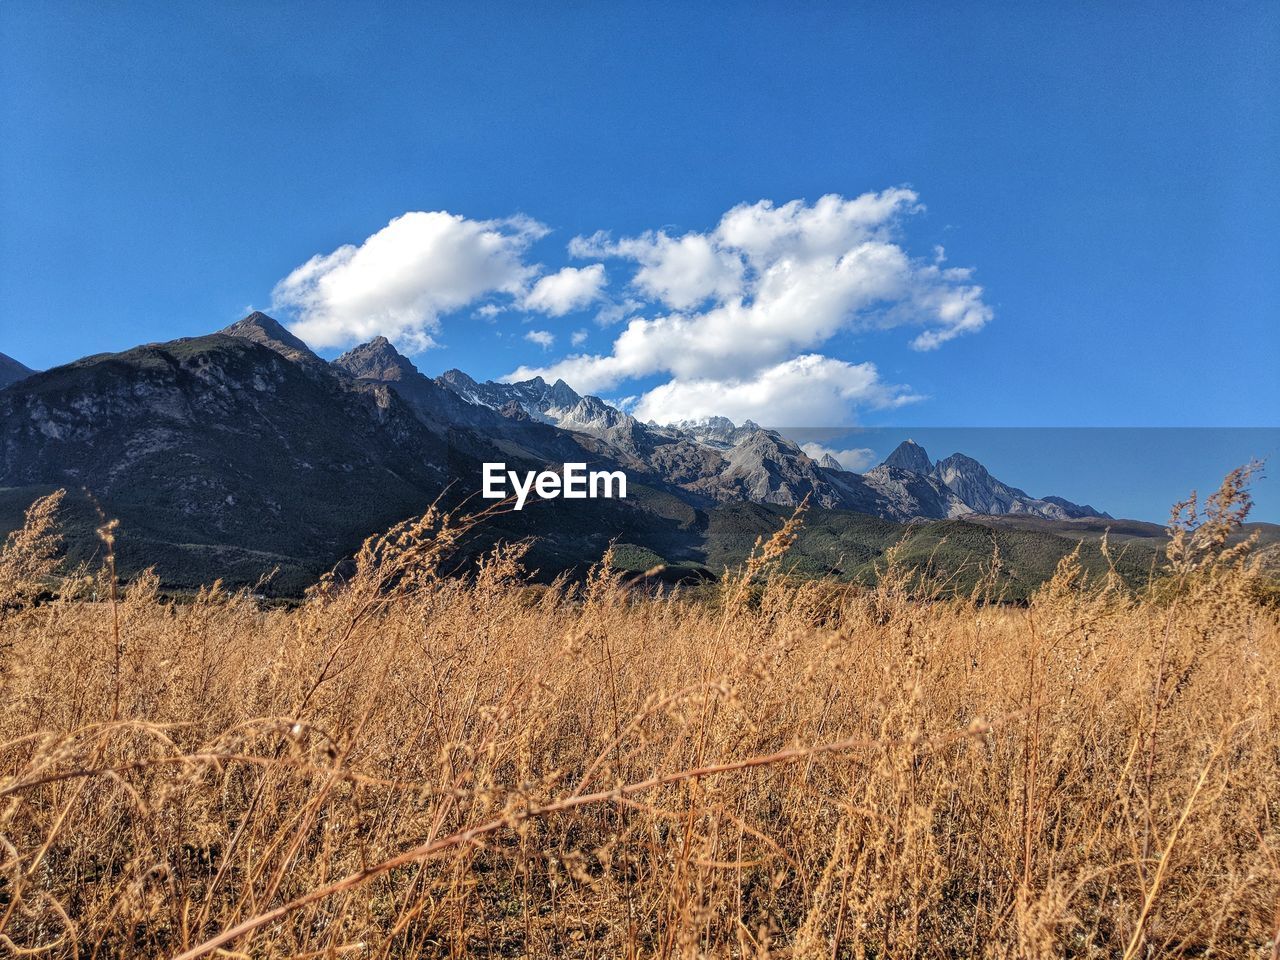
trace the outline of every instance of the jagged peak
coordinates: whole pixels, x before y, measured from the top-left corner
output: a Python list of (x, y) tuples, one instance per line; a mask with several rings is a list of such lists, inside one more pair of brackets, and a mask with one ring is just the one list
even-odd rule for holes
[(439, 379), (447, 383), (457, 385), (472, 387), (478, 386), (477, 381), (463, 371), (457, 368), (451, 368), (440, 375)]
[(245, 339), (264, 345), (290, 359), (323, 363), (305, 342), (290, 332), (275, 319), (260, 311), (254, 311), (243, 318), (217, 332), (225, 335)]
[(228, 335), (243, 336), (255, 331), (259, 331), (283, 342), (306, 346), (303, 342), (291, 333), (275, 319), (260, 311), (255, 311), (224, 328), (220, 332)]
[(940, 461), (935, 465), (940, 469), (948, 467), (964, 469), (973, 472), (988, 473), (987, 468), (979, 461), (974, 458), (960, 452), (956, 452)]
[(739, 428), (727, 417), (712, 415), (708, 415), (671, 422), (669, 426), (675, 429), (685, 431), (705, 431), (709, 430), (731, 432)]
[(924, 448), (912, 439), (908, 438), (897, 446), (889, 456), (883, 461), (882, 465), (908, 471), (922, 475), (930, 473), (934, 466)]
[(776, 452), (795, 450), (799, 451), (798, 447), (778, 434), (753, 424), (750, 428), (744, 425), (735, 435), (733, 449), (746, 448)]
[(548, 396), (557, 402), (566, 405), (578, 404), (584, 399), (562, 379), (558, 379), (546, 389)]
[(400, 380), (420, 374), (415, 365), (396, 350), (393, 344), (384, 336), (379, 335), (367, 342), (352, 348), (333, 361), (333, 365), (358, 378), (377, 380)]
[(368, 341), (357, 345), (346, 352), (341, 356), (360, 355), (377, 355), (393, 357), (403, 357), (391, 342), (383, 335), (379, 335)]

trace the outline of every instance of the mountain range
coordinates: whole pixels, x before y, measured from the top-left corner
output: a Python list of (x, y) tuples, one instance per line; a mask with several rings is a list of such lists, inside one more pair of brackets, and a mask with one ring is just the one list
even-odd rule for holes
[[(1038, 538), (1048, 562), (1077, 543), (1053, 525), (1110, 521), (1107, 513), (1054, 496), (1034, 497), (995, 478), (977, 461), (959, 452), (936, 462), (910, 439), (864, 474), (846, 470), (830, 455), (816, 461), (778, 431), (716, 417), (665, 425), (641, 421), (596, 397), (580, 395), (563, 381), (479, 382), (457, 369), (429, 378), (381, 336), (327, 362), (270, 316), (256, 312), (216, 333), (92, 356), (37, 374), (0, 354), (0, 467), (0, 527), (12, 527), (34, 495), (60, 486), (69, 489), (73, 555), (91, 556), (98, 513), (122, 520), (121, 566), (156, 565), (164, 581), (179, 587), (218, 577), (248, 584), (275, 570), (271, 590), (295, 594), (369, 535), (441, 498), (447, 506), (476, 507), (481, 463), (498, 459), (531, 470), (574, 460), (629, 473), (629, 496), (620, 501), (541, 501), (519, 514), (507, 513), (489, 523), (483, 538), (537, 537), (530, 561), (545, 576), (590, 565), (614, 541), (620, 557), (642, 567), (655, 559), (683, 576), (713, 576), (716, 566), (736, 560), (803, 500), (821, 517), (814, 527), (841, 531), (811, 558), (816, 569), (856, 575), (897, 540), (952, 528), (978, 537), (989, 554), (993, 537)], [(992, 516), (1036, 521), (1034, 530), (984, 522)]]

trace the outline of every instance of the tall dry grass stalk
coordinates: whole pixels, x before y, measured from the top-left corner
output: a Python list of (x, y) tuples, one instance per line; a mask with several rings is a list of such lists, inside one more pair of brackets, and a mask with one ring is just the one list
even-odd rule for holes
[(434, 511), (365, 544), (346, 578), (328, 578), (296, 609), (269, 609), (216, 585), (183, 603), (163, 599), (152, 574), (126, 586), (113, 613), (92, 583), (47, 594), (54, 501), (41, 504), (0, 556), (5, 595), (0, 644), (0, 946), (16, 955), (75, 956), (1058, 957), (1275, 957), (1280, 912), (1280, 621), (1256, 599), (1257, 570), (1227, 538), (1247, 510), (1246, 475), (1237, 472), (1207, 505), (1207, 520), (1191, 505), (1171, 543), (1169, 574), (1144, 597), (1127, 594), (1114, 576), (1091, 584), (1070, 556), (1026, 609), (970, 600), (924, 601), (921, 585), (890, 562), (874, 590), (789, 579), (780, 568), (791, 524), (709, 602), (639, 589), (602, 563), (583, 584), (524, 585), (521, 545), (498, 547), (469, 579), (441, 577), (441, 561), (464, 527)]

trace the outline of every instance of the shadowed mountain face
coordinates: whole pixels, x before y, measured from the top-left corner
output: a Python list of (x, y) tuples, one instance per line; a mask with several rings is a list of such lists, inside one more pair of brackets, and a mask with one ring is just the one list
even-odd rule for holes
[(0, 389), (26, 378), (35, 372), (21, 363), (5, 354), (0, 353)]
[(264, 572), (277, 562), (314, 573), (324, 569), (334, 556), (350, 549), (374, 526), (388, 524), (423, 507), (443, 486), (443, 444), (384, 388), (360, 386), (331, 377), (320, 378), (266, 346), (237, 336), (213, 335), (90, 358), (34, 376), (0, 393), (0, 486), (85, 488), (125, 524), (141, 563), (145, 555), (175, 571), (203, 546), (220, 547), (231, 575), (250, 568)]
[(433, 380), (380, 336), (327, 363), (266, 314), (254, 313), (217, 334), (91, 357), (13, 382), (0, 393), (0, 526), (12, 526), (33, 497), (56, 486), (94, 496), (106, 513), (122, 519), (124, 569), (155, 563), (169, 583), (193, 584), (219, 577), (246, 583), (279, 566), (278, 590), (293, 593), (354, 548), (361, 538), (421, 510), (438, 497), (476, 507), (482, 462), (500, 461), (529, 470), (574, 461), (629, 473), (627, 501), (549, 501), (494, 521), (489, 538), (539, 537), (535, 563), (545, 575), (594, 562), (612, 538), (688, 565), (729, 555), (713, 544), (723, 511), (752, 503), (785, 510), (807, 500), (812, 508), (872, 515), (892, 523), (990, 513), (1056, 519), (1106, 516), (1059, 498), (1034, 498), (991, 477), (981, 464), (958, 453), (935, 464), (910, 440), (865, 475), (844, 471), (831, 456), (816, 462), (778, 432), (717, 417), (667, 426), (643, 422), (562, 382), (479, 383), (456, 369)]

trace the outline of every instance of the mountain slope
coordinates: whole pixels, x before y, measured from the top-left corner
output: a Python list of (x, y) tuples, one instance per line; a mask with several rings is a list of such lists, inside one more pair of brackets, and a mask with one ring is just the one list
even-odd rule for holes
[(290, 360), (309, 366), (321, 366), (325, 363), (301, 340), (291, 333), (275, 320), (262, 312), (256, 311), (220, 331), (224, 335), (245, 339), (267, 347)]
[[(1034, 531), (968, 517), (926, 522), (896, 523), (849, 510), (810, 511), (782, 566), (800, 576), (830, 576), (862, 584), (873, 584), (891, 557), (918, 587), (923, 577), (940, 588), (943, 595), (967, 595), (980, 585), (988, 586), (993, 599), (1019, 601), (1027, 599), (1053, 573), (1061, 559), (1081, 545), (1080, 561), (1087, 575), (1096, 580), (1106, 575), (1110, 567), (1096, 539), (1083, 542), (1053, 530), (1053, 521), (1028, 517), (1046, 526)], [(716, 571), (743, 563), (758, 538), (768, 539), (791, 514), (788, 510), (771, 505), (740, 504), (719, 506), (709, 517), (706, 550), (707, 566)], [(1111, 551), (1119, 574), (1131, 588), (1144, 585), (1152, 571), (1158, 568), (1163, 545), (1139, 542)]]
[(420, 421), (438, 434), (446, 434), (452, 429), (467, 428), (496, 429), (503, 420), (487, 408), (463, 401), (453, 392), (443, 388), (439, 383), (423, 375), (409, 359), (400, 354), (386, 338), (381, 336), (350, 350), (329, 364), (331, 371), (348, 376), (364, 383), (382, 385), (390, 389), (410, 406)]
[(1033, 498), (1021, 490), (1003, 483), (992, 476), (981, 463), (963, 454), (957, 453), (935, 464), (933, 474), (976, 513), (993, 515), (1019, 513), (1026, 513), (1062, 520), (1095, 514), (1093, 510), (1056, 497), (1052, 500)]
[[(68, 487), (76, 557), (89, 557), (100, 549), (92, 530), (97, 509), (120, 520), (119, 568), (126, 573), (154, 564), (169, 586), (193, 586), (216, 579), (250, 584), (277, 568), (271, 589), (294, 595), (358, 546), (361, 539), (438, 501), (474, 511), (486, 504), (475, 499), (483, 462), (503, 461), (519, 471), (584, 457), (569, 434), (545, 424), (522, 424), (470, 405), (471, 423), (451, 418), (449, 404), (461, 402), (409, 367), (395, 364), (403, 380), (380, 382), (302, 356), (286, 341), (265, 342), (255, 335), (221, 333), (95, 356), (25, 379), (0, 393), (0, 525), (10, 530), (33, 498), (58, 487)], [(494, 539), (540, 538), (528, 560), (549, 575), (595, 562), (613, 539), (647, 542), (672, 558), (687, 554), (695, 515), (686, 505), (637, 479), (627, 501), (539, 502), (491, 521), (468, 550), (485, 550)], [(441, 399), (442, 409), (425, 404), (424, 397)]]
[[(231, 547), (283, 556), (304, 576), (314, 575), (368, 532), (422, 508), (441, 486), (443, 447), (385, 388), (362, 387), (311, 375), (303, 366), (252, 340), (217, 334), (92, 357), (29, 378), (0, 393), (0, 485), (87, 487), (126, 528), (122, 549), (141, 562), (156, 562), (158, 553), (199, 554), (201, 546)], [(183, 569), (200, 570), (199, 558), (165, 563), (170, 581), (183, 581)]]
[(0, 389), (26, 378), (35, 372), (18, 361), (0, 352)]

